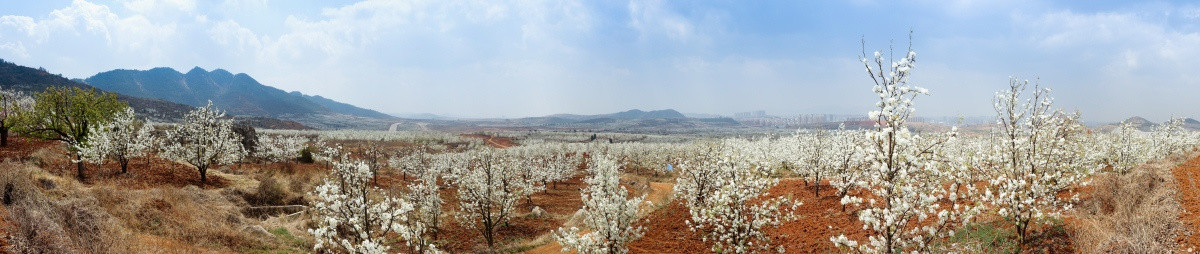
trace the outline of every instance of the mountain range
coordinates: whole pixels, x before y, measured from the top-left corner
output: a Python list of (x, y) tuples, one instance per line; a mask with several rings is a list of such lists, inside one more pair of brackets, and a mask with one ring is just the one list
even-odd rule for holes
[[(90, 90), (94, 87), (65, 78), (60, 75), (52, 74), (41, 68), (36, 69), (1, 60), (0, 58), (0, 88), (15, 90), (30, 94), (41, 92), (50, 86), (71, 87), (77, 87)], [(118, 99), (127, 103), (139, 114), (155, 121), (176, 121), (195, 107), (158, 99), (141, 98), (122, 94), (118, 94)]]
[(173, 69), (160, 67), (147, 70), (114, 70), (100, 73), (83, 80), (87, 84), (104, 90), (136, 97), (153, 98), (194, 106), (204, 106), (208, 101), (232, 115), (284, 118), (284, 119), (315, 115), (339, 114), (358, 117), (389, 119), (394, 117), (378, 112), (339, 102), (319, 96), (306, 95), (299, 92), (287, 92), (261, 83), (245, 73), (234, 74), (222, 69), (207, 71), (198, 67), (192, 69), (185, 74)]
[[(1109, 132), (1118, 129), (1122, 123), (1132, 123), (1137, 130), (1147, 132), (1153, 131), (1161, 125), (1160, 123), (1155, 123), (1139, 116), (1134, 116), (1120, 122), (1101, 125), (1095, 127), (1092, 129), (1102, 132)], [(1196, 131), (1200, 131), (1200, 122), (1192, 118), (1184, 118), (1182, 127), (1187, 130)]]
[(690, 118), (673, 109), (646, 111), (636, 109), (615, 113), (590, 115), (560, 114), (538, 117), (533, 117), (501, 119), (405, 119), (400, 121), (392, 127), (409, 130), (428, 129), (455, 131), (502, 130), (545, 130), (568, 131), (603, 131), (649, 133), (693, 133), (732, 128), (745, 128), (738, 121), (726, 117), (706, 118)]

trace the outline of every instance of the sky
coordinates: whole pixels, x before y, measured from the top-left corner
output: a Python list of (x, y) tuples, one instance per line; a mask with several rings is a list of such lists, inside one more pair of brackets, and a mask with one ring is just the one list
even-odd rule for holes
[(0, 59), (81, 79), (107, 70), (170, 67), (185, 72), (195, 66), (249, 74), (265, 84), (285, 90), (318, 95), (387, 113), (428, 113), (464, 117), (526, 117), (561, 113), (594, 114), (637, 109), (675, 109), (682, 112), (721, 114), (759, 110), (778, 115), (822, 113), (866, 115), (877, 98), (871, 91), (872, 83), (858, 59), (865, 46), (867, 53), (894, 47), (899, 55), (910, 45), (918, 55), (911, 82), (930, 90), (932, 94), (916, 100), (917, 116), (993, 116), (991, 98), (1013, 78), (1035, 80), (1052, 91), (1057, 107), (1082, 113), (1085, 121), (1117, 121), (1135, 115), (1159, 122), (1173, 116), (1200, 117), (1200, 4), (1183, 1), (992, 1), (988, 0), (842, 1), (535, 1), (407, 1), (135, 0), (119, 1), (0, 0)]

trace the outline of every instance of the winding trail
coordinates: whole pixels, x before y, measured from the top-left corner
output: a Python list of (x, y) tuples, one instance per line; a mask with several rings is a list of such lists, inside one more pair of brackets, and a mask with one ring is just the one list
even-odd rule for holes
[(486, 142), (487, 142), (493, 146), (499, 148), (508, 148), (511, 146), (499, 143), (494, 140), (494, 137), (489, 136), (486, 140)]

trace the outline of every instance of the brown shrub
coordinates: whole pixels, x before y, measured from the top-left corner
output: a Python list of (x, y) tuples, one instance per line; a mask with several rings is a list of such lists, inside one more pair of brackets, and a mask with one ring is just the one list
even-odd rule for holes
[(117, 223), (111, 215), (98, 206), (94, 198), (68, 200), (57, 204), (59, 211), (62, 216), (62, 225), (71, 237), (75, 245), (81, 247), (89, 253), (125, 253), (121, 247), (129, 242), (129, 238), (126, 234), (126, 230)]
[[(125, 244), (128, 238), (126, 231), (112, 216), (99, 206), (97, 200), (89, 196), (78, 196), (64, 195), (58, 190), (54, 190), (52, 195), (47, 195), (45, 188), (58, 186), (47, 176), (39, 176), (45, 172), (28, 164), (3, 163), (0, 168), (6, 168), (0, 175), (0, 182), (5, 186), (12, 186), (11, 205), (7, 205), (11, 218), (4, 218), (12, 222), (14, 229), (10, 230), (12, 244), (10, 251), (21, 253), (127, 253)], [(54, 200), (59, 197), (63, 199)]]
[(268, 177), (260, 180), (256, 192), (246, 195), (246, 201), (252, 205), (258, 206), (279, 205), (283, 205), (287, 203), (287, 199), (292, 195), (288, 191), (283, 188), (279, 181), (272, 177)]
[(1177, 218), (1180, 208), (1176, 195), (1175, 183), (1170, 171), (1180, 158), (1173, 158), (1169, 160), (1160, 160), (1143, 165), (1124, 175), (1112, 173), (1098, 175), (1093, 179), (1094, 191), (1090, 197), (1083, 199), (1074, 216), (1077, 220), (1075, 232), (1072, 236), (1076, 250), (1085, 253), (1170, 253), (1177, 249), (1175, 237), (1183, 227)]
[(238, 250), (260, 248), (268, 245), (267, 241), (238, 230), (247, 222), (241, 214), (238, 206), (233, 203), (219, 190), (203, 190), (194, 186), (182, 188), (166, 187), (141, 190), (123, 190), (108, 186), (100, 186), (91, 190), (93, 194), (106, 209), (133, 231), (156, 236), (148, 239), (154, 244), (178, 242), (186, 243), (196, 247), (208, 248), (220, 250)]
[(9, 204), (20, 204), (32, 198), (40, 198), (41, 194), (38, 190), (37, 184), (34, 183), (34, 168), (28, 165), (15, 163), (8, 161), (1, 163), (0, 164), (0, 181), (0, 186), (3, 186), (4, 192), (4, 203)]
[[(98, 181), (94, 184), (82, 184), (70, 176), (59, 176), (39, 168), (35, 164), (6, 160), (0, 163), (0, 192), (4, 186), (12, 186), (9, 196), (10, 203), (0, 210), (0, 235), (8, 235), (8, 239), (0, 240), (0, 246), (9, 246), (0, 252), (29, 253), (154, 253), (241, 252), (274, 249), (287, 244), (268, 236), (248, 233), (242, 229), (260, 223), (243, 215), (242, 208), (248, 206), (241, 193), (232, 188), (210, 189), (206, 190), (195, 186), (180, 187), (168, 185), (134, 188), (120, 182)], [(288, 192), (290, 181), (285, 178), (261, 184), (254, 194), (271, 203), (303, 202), (301, 198)], [(36, 160), (51, 159), (68, 159), (44, 148)], [(59, 165), (59, 161), (47, 165)]]
[(78, 252), (77, 248), (72, 245), (68, 235), (62, 227), (54, 221), (55, 214), (50, 214), (49, 209), (41, 209), (28, 207), (23, 204), (10, 207), (10, 216), (15, 228), (11, 231), (9, 251), (16, 253), (63, 253)]
[(39, 168), (47, 168), (53, 165), (62, 164), (66, 164), (70, 159), (65, 150), (62, 149), (57, 146), (47, 147), (38, 149), (29, 155), (28, 161)]

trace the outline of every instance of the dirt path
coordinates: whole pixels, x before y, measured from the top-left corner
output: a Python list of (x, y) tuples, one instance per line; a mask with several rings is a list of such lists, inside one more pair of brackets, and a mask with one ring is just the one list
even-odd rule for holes
[(509, 148), (515, 144), (511, 138), (506, 138), (502, 137), (498, 138), (493, 136), (480, 134), (462, 134), (463, 137), (478, 138), (483, 139), (486, 144), (495, 148)]
[[(673, 188), (673, 183), (650, 182), (649, 184), (650, 188), (647, 193), (643, 193), (646, 197), (645, 201), (653, 202), (653, 204), (666, 204)], [(569, 253), (573, 252), (562, 252), (562, 246), (557, 242), (552, 240), (545, 244), (524, 252), (526, 254), (546, 254)]]
[(1180, 244), (1181, 252), (1191, 252), (1200, 251), (1200, 233), (1200, 182), (1200, 157), (1195, 157), (1186, 161), (1179, 166), (1174, 168), (1173, 172), (1178, 188), (1178, 193), (1179, 201), (1183, 209), (1178, 218), (1184, 225), (1186, 232), (1181, 233), (1178, 240)]
[(502, 144), (496, 141), (494, 137), (488, 137), (486, 140), (488, 143), (498, 148), (507, 148), (511, 146), (509, 145)]

